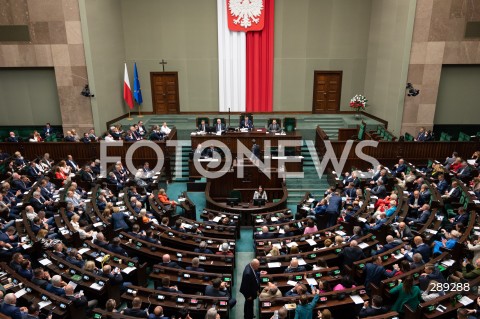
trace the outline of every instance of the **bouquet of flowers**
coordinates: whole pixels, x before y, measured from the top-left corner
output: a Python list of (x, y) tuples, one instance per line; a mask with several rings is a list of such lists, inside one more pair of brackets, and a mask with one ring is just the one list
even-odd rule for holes
[(350, 101), (350, 107), (354, 109), (358, 112), (360, 112), (360, 110), (365, 110), (367, 104), (366, 102), (368, 101), (365, 96), (361, 95), (355, 95)]

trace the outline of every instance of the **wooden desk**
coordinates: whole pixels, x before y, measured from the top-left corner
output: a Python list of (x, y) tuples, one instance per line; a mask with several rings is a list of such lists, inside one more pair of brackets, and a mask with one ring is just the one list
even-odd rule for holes
[[(276, 147), (284, 141), (289, 140), (295, 140), (301, 142), (302, 138), (301, 134), (297, 131), (284, 134), (267, 133), (265, 129), (258, 131), (255, 128), (254, 131), (248, 132), (228, 132), (222, 135), (208, 134), (191, 135), (192, 149), (196, 149), (198, 144), (203, 144), (203, 146), (208, 146), (207, 141), (214, 140), (224, 143), (231, 153), (236, 154), (237, 152), (237, 143), (241, 143), (245, 145), (246, 148), (250, 150), (252, 145), (252, 139), (255, 139), (261, 150), (265, 152), (265, 147), (270, 140), (270, 147)], [(301, 146), (295, 147), (295, 155), (300, 155), (301, 150)]]

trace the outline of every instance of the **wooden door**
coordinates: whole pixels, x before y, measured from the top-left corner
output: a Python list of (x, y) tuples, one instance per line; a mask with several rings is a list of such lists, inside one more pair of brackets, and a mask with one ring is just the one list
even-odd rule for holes
[(155, 114), (179, 114), (179, 102), (178, 79), (178, 72), (151, 72), (151, 80), (152, 94), (153, 110)]
[(342, 79), (342, 71), (315, 71), (314, 76), (313, 99), (313, 106), (312, 113), (334, 113), (339, 112), (340, 108), (340, 103)]

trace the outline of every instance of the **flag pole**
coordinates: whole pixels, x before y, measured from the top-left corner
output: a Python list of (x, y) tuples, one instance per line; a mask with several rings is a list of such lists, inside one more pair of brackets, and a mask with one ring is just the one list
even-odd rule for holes
[(133, 120), (133, 118), (131, 116), (131, 112), (129, 108), (128, 116), (127, 120)]
[(139, 115), (136, 117), (140, 118), (143, 118), (144, 117), (141, 113), (141, 105), (140, 104), (138, 105), (139, 111)]

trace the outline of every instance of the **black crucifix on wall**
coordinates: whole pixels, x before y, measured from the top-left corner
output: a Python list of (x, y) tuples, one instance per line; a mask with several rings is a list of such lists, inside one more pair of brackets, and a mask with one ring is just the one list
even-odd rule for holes
[(165, 62), (163, 58), (161, 62), (158, 63), (162, 65), (163, 71), (164, 73), (165, 71), (165, 65), (167, 64), (166, 60)]

